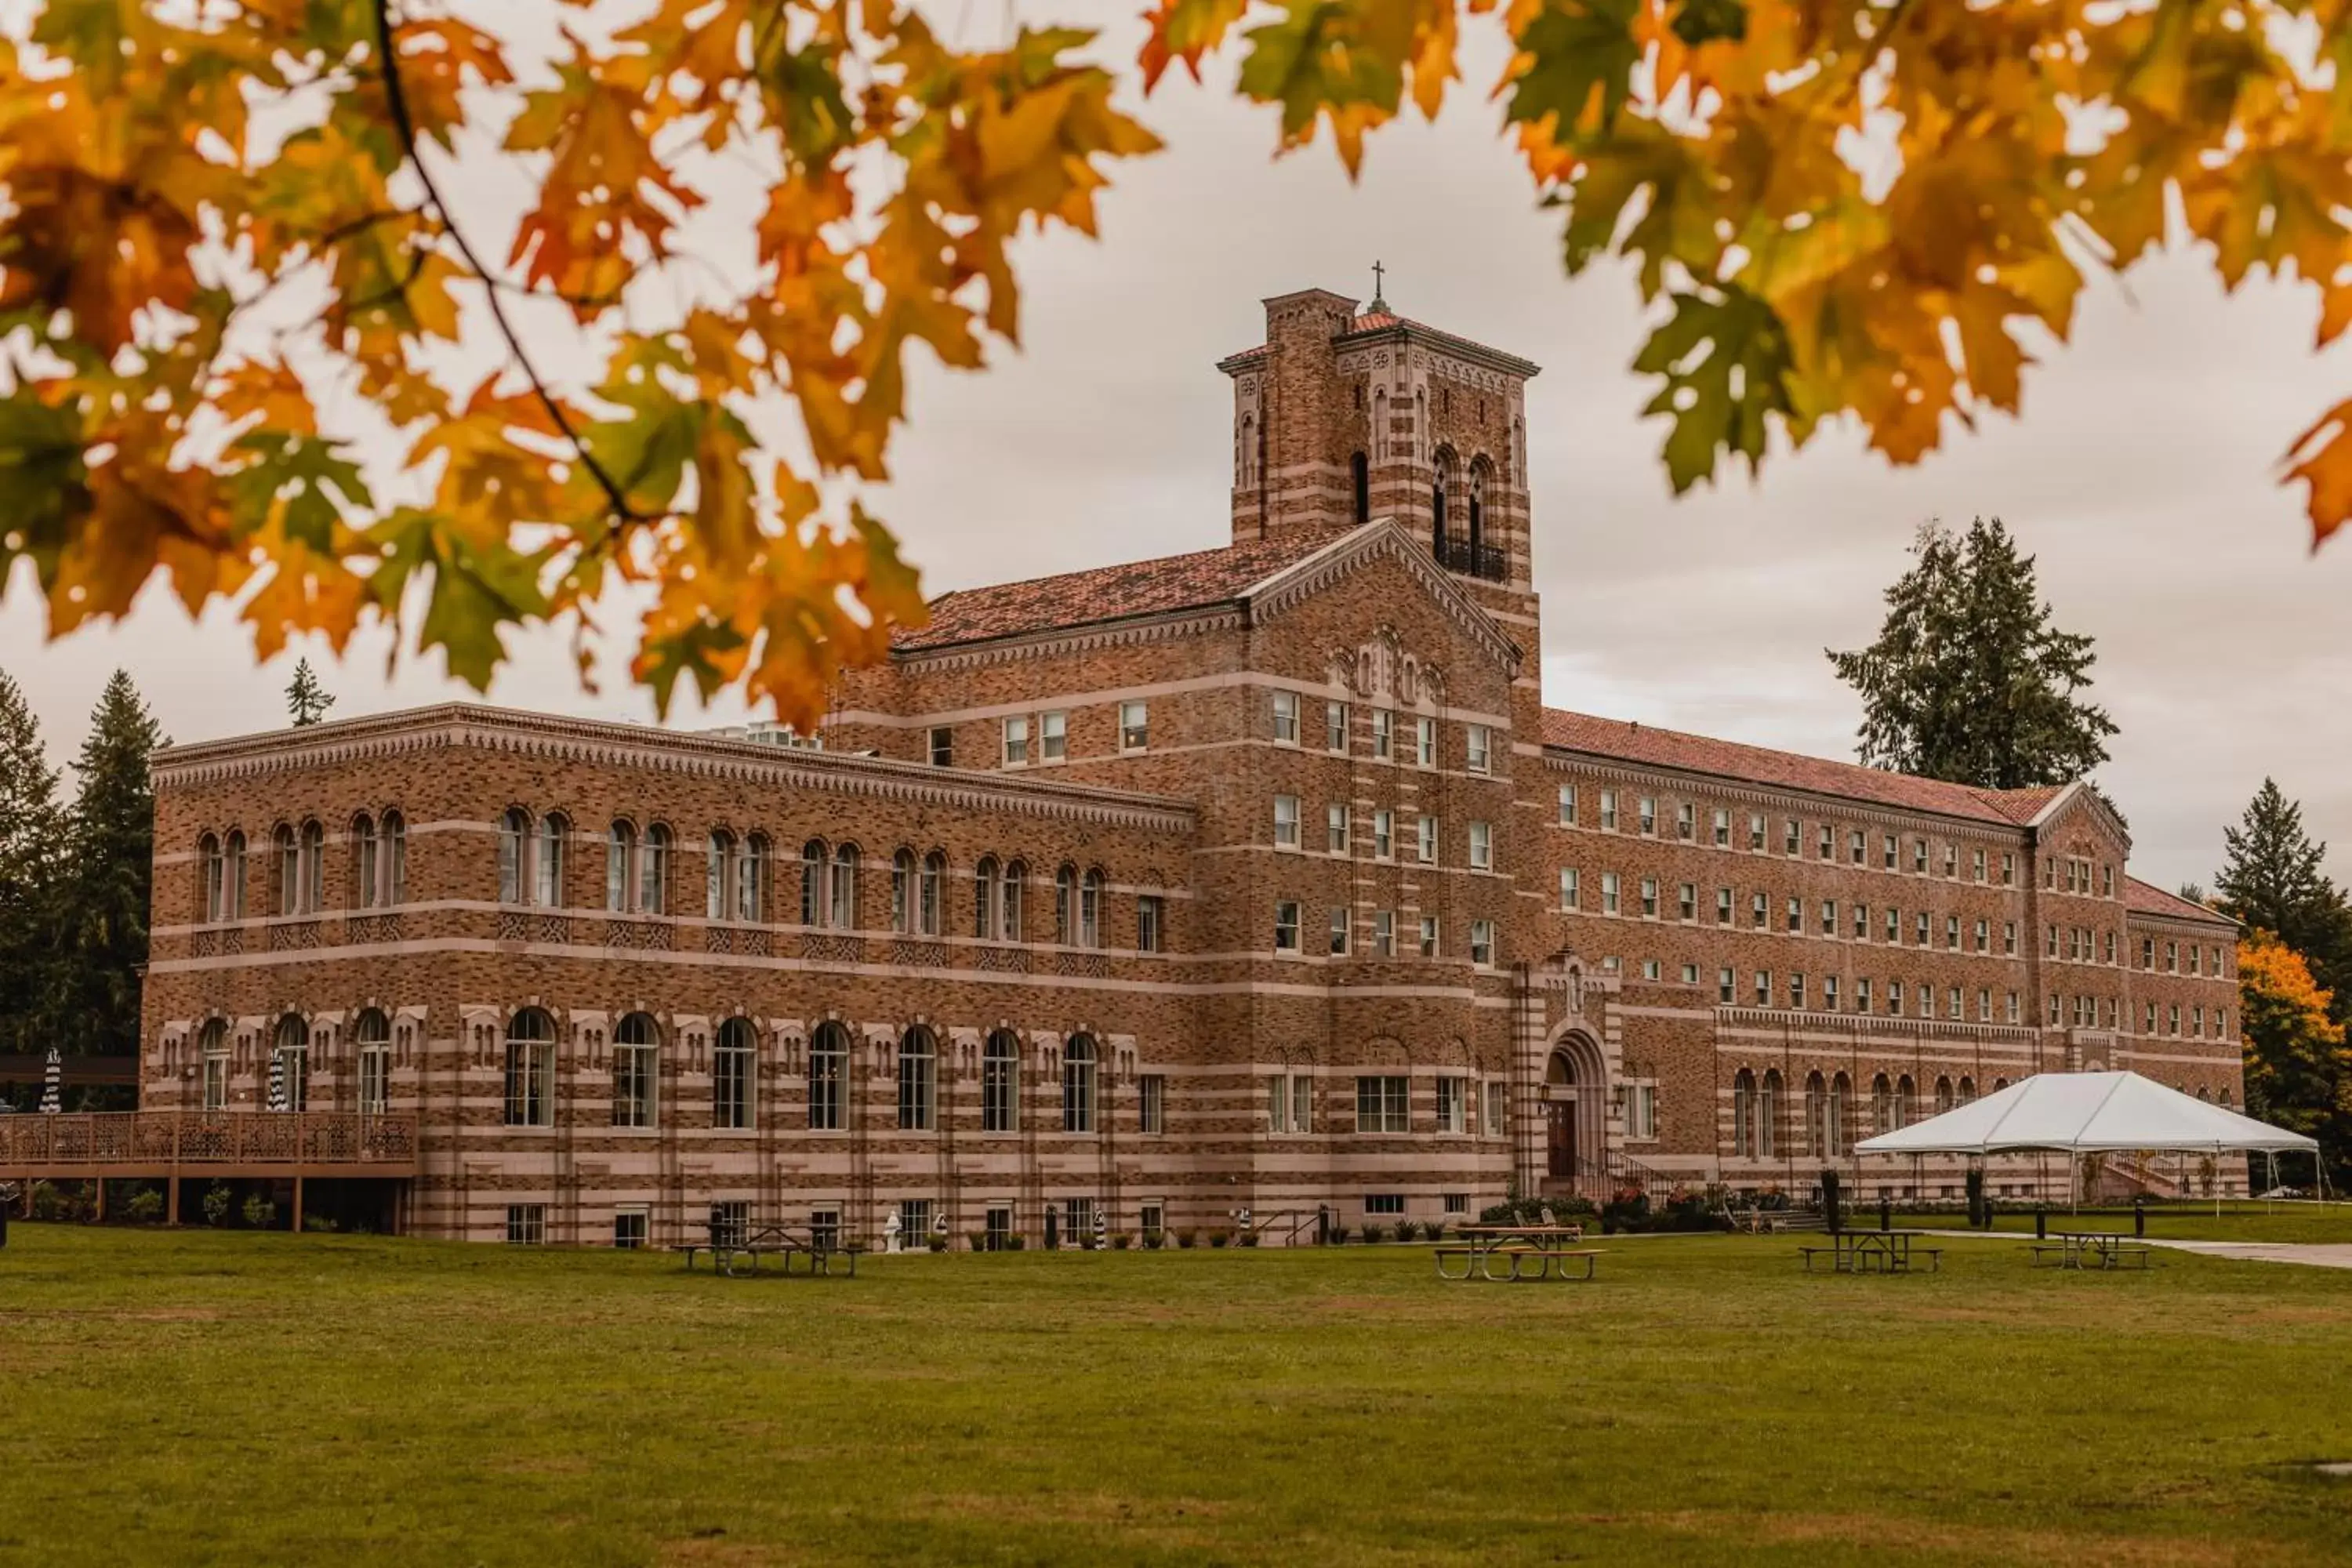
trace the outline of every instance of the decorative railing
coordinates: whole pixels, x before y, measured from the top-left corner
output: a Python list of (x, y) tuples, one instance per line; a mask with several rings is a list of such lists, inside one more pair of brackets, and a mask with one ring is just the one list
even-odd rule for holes
[(976, 948), (976, 967), (983, 971), (1026, 973), (1032, 970), (1032, 956), (1030, 951), (1024, 947), (989, 945)]
[(1108, 964), (1106, 955), (1098, 952), (1064, 950), (1056, 953), (1056, 972), (1062, 975), (1088, 978), (1105, 978), (1108, 973)]
[(357, 944), (368, 944), (395, 942), (404, 939), (403, 917), (396, 913), (375, 913), (372, 914), (352, 914), (346, 918), (346, 941)]
[(605, 930), (605, 946), (653, 950), (670, 950), (673, 945), (673, 927), (663, 921), (614, 919), (607, 921)]
[(858, 963), (865, 961), (865, 945), (863, 940), (856, 936), (810, 932), (801, 937), (801, 955), (805, 961), (839, 963)]
[(316, 949), (320, 944), (320, 921), (314, 916), (283, 918), (273, 921), (268, 927), (268, 946), (272, 951), (289, 951)]
[(1474, 546), (1465, 539), (1447, 538), (1436, 552), (1439, 563), (1448, 570), (1496, 582), (1508, 581), (1508, 552), (1501, 547), (1484, 544)]
[(940, 968), (948, 967), (950, 963), (950, 952), (947, 944), (940, 942), (898, 938), (892, 942), (892, 963), (903, 966)]
[(0, 1173), (26, 1169), (86, 1166), (98, 1174), (110, 1165), (156, 1169), (182, 1166), (346, 1165), (414, 1167), (416, 1155), (416, 1123), (412, 1116), (343, 1112), (187, 1111), (37, 1113), (0, 1116)]

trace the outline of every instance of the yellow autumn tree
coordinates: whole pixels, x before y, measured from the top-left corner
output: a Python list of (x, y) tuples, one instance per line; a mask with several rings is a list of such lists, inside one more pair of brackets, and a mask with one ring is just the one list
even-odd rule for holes
[[(508, 626), (583, 620), (615, 581), (650, 587), (635, 672), (665, 705), (681, 677), (707, 692), (736, 680), (790, 720), (813, 718), (838, 666), (874, 658), (922, 611), (914, 576), (859, 493), (885, 474), (912, 353), (971, 371), (1019, 332), (1020, 294), (1008, 242), (1027, 228), (1095, 229), (1095, 197), (1118, 163), (1157, 148), (1083, 30), (1030, 26), (1003, 48), (957, 49), (898, 0), (515, 0), (500, 16), (562, 16), (561, 50), (523, 85), (507, 42), (436, 0), (31, 0), (0, 55), (0, 574), (29, 559), (55, 634), (121, 611), (158, 572), (191, 608), (232, 595), (265, 657), (300, 629), (342, 643), (363, 616), (382, 616), (479, 686), (500, 662)], [(2352, 0), (1156, 0), (1132, 87), (1230, 55), (1242, 97), (1275, 110), (1281, 151), (1327, 134), (1351, 172), (1381, 124), (1446, 102), (1465, 28), (1499, 29), (1510, 47), (1490, 96), (1538, 195), (1561, 213), (1566, 270), (1624, 258), (1655, 326), (1634, 367), (1656, 382), (1666, 470), (1678, 489), (1846, 420), (1892, 461), (1911, 462), (1986, 410), (2017, 411), (2033, 343), (2064, 339), (2083, 281), (2182, 238), (2200, 245), (2227, 285), (2269, 271), (2312, 289), (2321, 344), (2352, 316)], [(459, 137), (488, 100), (503, 100), (506, 172), (531, 193), (503, 251), (467, 227), (444, 195)], [(754, 268), (732, 285), (705, 268), (656, 308), (642, 280), (677, 277), (679, 224), (751, 177)], [(2318, 539), (2352, 514), (2352, 401), (2288, 444)], [(516, 322), (524, 310), (564, 310), (603, 369), (573, 383), (551, 374)], [(372, 487), (354, 459), (354, 423), (320, 420), (331, 390), (398, 433), (400, 482)], [(488, 378), (459, 384), (442, 370), (471, 308), (500, 359)], [(796, 417), (789, 455), (753, 435), (758, 403)]]
[(2339, 1161), (2352, 1146), (2352, 1052), (2347, 1049), (2346, 1030), (2330, 1018), (2331, 993), (2316, 984), (2305, 958), (2267, 931), (2250, 930), (2238, 947), (2246, 1097), (2250, 1110), (2259, 1118), (2320, 1139), (2326, 1151)]

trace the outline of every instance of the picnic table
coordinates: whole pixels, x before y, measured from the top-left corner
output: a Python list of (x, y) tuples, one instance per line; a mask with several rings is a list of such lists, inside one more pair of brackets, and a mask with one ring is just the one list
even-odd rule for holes
[(2040, 1267), (2045, 1255), (2053, 1255), (2058, 1268), (2115, 1269), (2128, 1265), (2147, 1268), (2154, 1250), (2145, 1243), (2116, 1232), (2057, 1232), (2032, 1245), (2032, 1265)]
[(847, 1276), (855, 1278), (857, 1258), (866, 1249), (814, 1235), (803, 1236), (781, 1224), (748, 1230), (733, 1236), (715, 1236), (711, 1240), (682, 1246), (677, 1249), (684, 1255), (687, 1269), (693, 1271), (698, 1254), (709, 1254), (715, 1271), (734, 1279), (759, 1272), (762, 1258), (775, 1260), (783, 1273), (790, 1276), (795, 1256), (805, 1259), (809, 1275), (832, 1275), (835, 1259), (845, 1259)]
[(1843, 1230), (1829, 1233), (1826, 1245), (1809, 1245), (1799, 1247), (1806, 1271), (1811, 1272), (1817, 1256), (1830, 1256), (1835, 1273), (1907, 1273), (1913, 1271), (1915, 1255), (1925, 1259), (1930, 1271), (1940, 1270), (1940, 1247), (1913, 1247), (1914, 1238), (1927, 1234), (1917, 1230)]
[[(1439, 1279), (1456, 1281), (1482, 1279), (1500, 1283), (1546, 1279), (1592, 1279), (1601, 1249), (1573, 1246), (1584, 1237), (1581, 1225), (1502, 1225), (1463, 1226), (1459, 1229), (1460, 1243), (1437, 1246), (1434, 1250)], [(1498, 1277), (1492, 1271), (1498, 1258), (1507, 1262), (1507, 1273)], [(1448, 1260), (1459, 1260), (1461, 1272), (1448, 1272)], [(1581, 1273), (1570, 1272), (1580, 1262)], [(1534, 1273), (1525, 1271), (1532, 1262)]]

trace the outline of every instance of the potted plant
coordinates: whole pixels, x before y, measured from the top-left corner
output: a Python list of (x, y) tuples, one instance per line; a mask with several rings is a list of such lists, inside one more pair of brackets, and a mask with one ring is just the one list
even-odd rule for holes
[(1196, 1244), (1196, 1232), (1191, 1228), (1185, 1228), (1175, 1232), (1180, 1249), (1192, 1249)]

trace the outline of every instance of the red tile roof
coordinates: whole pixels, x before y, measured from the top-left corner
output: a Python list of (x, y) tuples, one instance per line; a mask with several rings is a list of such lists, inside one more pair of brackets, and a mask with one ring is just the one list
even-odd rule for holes
[(2199, 920), (2235, 927), (2238, 922), (2215, 910), (2176, 895), (2134, 877), (2126, 876), (2125, 896), (2127, 911), (2178, 919)]
[(1546, 709), (1543, 739), (1547, 745), (1628, 762), (1863, 801), (1875, 805), (2012, 825), (2025, 825), (2061, 791), (2058, 787), (1997, 791), (1732, 742), (1632, 722)]
[[(1531, 376), (1538, 374), (1538, 366), (1518, 356), (1385, 310), (1357, 314), (1341, 338), (1396, 329), (1405, 330), (1445, 345), (1510, 366), (1520, 374)], [(1262, 358), (1268, 353), (1268, 345), (1261, 343), (1224, 357), (1219, 363), (1229, 366)]]
[(950, 592), (930, 601), (929, 625), (894, 637), (895, 650), (910, 652), (1229, 603), (1255, 584), (1342, 538), (1350, 529), (1286, 532), (1276, 537), (1220, 549), (1151, 559), (1028, 580)]

